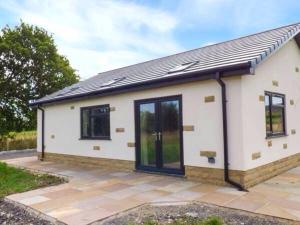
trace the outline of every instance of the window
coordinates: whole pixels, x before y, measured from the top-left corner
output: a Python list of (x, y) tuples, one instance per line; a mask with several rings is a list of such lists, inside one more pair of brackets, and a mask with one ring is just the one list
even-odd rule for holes
[(179, 65), (176, 66), (168, 71), (168, 73), (173, 73), (182, 71), (198, 63), (198, 61), (194, 62), (190, 62)]
[(81, 87), (77, 84), (74, 85), (70, 87), (67, 87), (60, 91), (57, 95), (58, 96), (62, 96), (70, 93), (80, 88)]
[(121, 78), (117, 78), (113, 79), (101, 84), (101, 87), (106, 87), (111, 85), (115, 83), (123, 80), (127, 78), (125, 77), (119, 77)]
[(281, 94), (272, 93), (270, 92), (266, 92), (265, 95), (265, 102), (266, 122), (266, 131), (267, 137), (279, 136), (286, 135), (285, 128), (285, 96)]
[(81, 138), (84, 139), (102, 139), (109, 140), (110, 138), (110, 110), (109, 105), (99, 105), (101, 106), (97, 106), (87, 107), (81, 108)]

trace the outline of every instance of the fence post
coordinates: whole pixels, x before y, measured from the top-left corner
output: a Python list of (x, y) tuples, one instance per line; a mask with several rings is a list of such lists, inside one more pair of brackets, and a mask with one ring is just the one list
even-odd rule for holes
[(7, 138), (6, 141), (6, 151), (9, 151), (9, 138)]

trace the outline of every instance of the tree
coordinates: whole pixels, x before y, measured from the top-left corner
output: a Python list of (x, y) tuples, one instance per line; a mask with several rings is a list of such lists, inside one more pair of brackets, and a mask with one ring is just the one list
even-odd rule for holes
[(77, 82), (79, 78), (74, 69), (71, 67), (67, 58), (59, 54), (53, 38), (47, 31), (40, 27), (29, 25), (21, 21), (21, 24), (13, 28), (7, 26), (2, 29), (0, 33), (0, 136), (12, 131), (17, 131), (35, 129), (36, 125), (36, 110), (30, 108), (28, 105), (29, 100), (37, 99), (51, 93)]

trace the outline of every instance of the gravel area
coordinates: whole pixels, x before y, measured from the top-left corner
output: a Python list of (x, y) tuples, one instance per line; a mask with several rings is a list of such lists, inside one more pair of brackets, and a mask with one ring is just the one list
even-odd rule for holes
[(37, 217), (37, 216), (32, 215), (21, 207), (14, 206), (13, 204), (6, 202), (1, 199), (0, 200), (0, 224), (3, 225), (49, 225), (53, 225), (53, 223), (49, 222)]
[(93, 223), (93, 225), (126, 225), (130, 224), (139, 225), (146, 221), (157, 221), (161, 224), (167, 224), (176, 219), (187, 217), (192, 217), (202, 219), (204, 219), (210, 216), (217, 216), (223, 219), (224, 224), (229, 225), (295, 225), (299, 225), (300, 223), (295, 221), (288, 220), (246, 212), (241, 210), (236, 210), (203, 203), (193, 203), (191, 204), (180, 205), (164, 206), (157, 206), (145, 205), (129, 211), (120, 214), (107, 219), (106, 220)]

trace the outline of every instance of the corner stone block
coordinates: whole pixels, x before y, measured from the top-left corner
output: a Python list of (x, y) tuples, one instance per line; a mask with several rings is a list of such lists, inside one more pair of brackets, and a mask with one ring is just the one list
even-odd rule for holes
[(216, 157), (216, 152), (214, 151), (200, 151), (200, 156), (207, 157)]
[(268, 142), (268, 147), (272, 147), (272, 141), (270, 139)]
[(135, 143), (133, 142), (128, 142), (127, 145), (127, 147), (135, 147)]
[(125, 128), (116, 128), (116, 132), (120, 133), (121, 132), (125, 132)]
[(259, 101), (264, 102), (265, 100), (265, 96), (263, 95), (259, 95)]
[(272, 81), (272, 85), (278, 87), (279, 85), (278, 81), (274, 80)]
[(183, 127), (183, 131), (194, 131), (194, 126), (192, 125), (184, 125)]
[(99, 151), (100, 150), (100, 146), (93, 146), (93, 150), (95, 150)]
[(255, 152), (257, 153), (253, 153), (252, 156), (252, 160), (255, 160), (261, 157), (261, 153), (259, 152)]
[(204, 101), (205, 103), (214, 102), (215, 100), (215, 96), (205, 96)]

